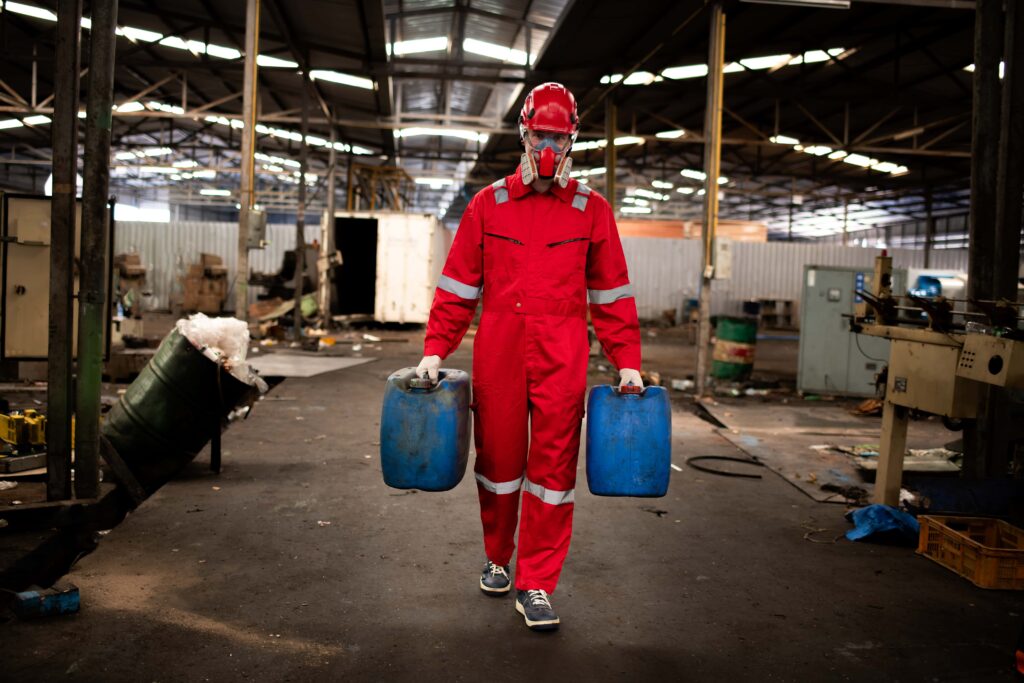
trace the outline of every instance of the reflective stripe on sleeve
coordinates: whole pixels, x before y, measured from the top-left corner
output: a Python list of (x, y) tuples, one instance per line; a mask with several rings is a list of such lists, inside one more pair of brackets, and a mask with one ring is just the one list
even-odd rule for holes
[(469, 300), (479, 299), (481, 287), (476, 287), (462, 283), (446, 275), (442, 275), (438, 283), (438, 288), (449, 292), (461, 298)]
[(525, 478), (522, 489), (540, 499), (545, 503), (552, 505), (560, 505), (574, 502), (574, 489), (563, 491), (548, 489)]
[(631, 284), (627, 284), (616, 288), (605, 290), (588, 289), (588, 295), (591, 304), (610, 304), (620, 299), (629, 298), (634, 296)]
[(523, 476), (511, 481), (494, 483), (479, 473), (476, 473), (475, 476), (479, 484), (486, 490), (499, 495), (511, 494), (517, 492), (520, 488), (523, 481)]

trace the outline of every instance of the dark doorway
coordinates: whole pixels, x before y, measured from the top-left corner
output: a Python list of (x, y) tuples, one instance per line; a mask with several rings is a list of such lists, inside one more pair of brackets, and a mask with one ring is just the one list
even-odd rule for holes
[(378, 220), (367, 218), (335, 217), (335, 243), (342, 256), (343, 263), (335, 272), (335, 291), (332, 300), (332, 313), (339, 315), (364, 314), (373, 314), (375, 306), (376, 268)]

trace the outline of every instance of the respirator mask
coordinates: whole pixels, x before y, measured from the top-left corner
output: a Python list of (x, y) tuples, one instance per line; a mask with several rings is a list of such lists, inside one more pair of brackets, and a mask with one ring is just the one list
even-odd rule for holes
[(523, 183), (529, 186), (535, 179), (548, 180), (554, 180), (559, 186), (564, 187), (568, 184), (572, 163), (569, 152), (576, 135), (569, 136), (563, 147), (558, 145), (555, 134), (549, 134), (539, 133), (543, 136), (537, 144), (531, 144), (529, 131), (524, 131), (523, 142), (525, 149), (521, 161), (521, 171)]

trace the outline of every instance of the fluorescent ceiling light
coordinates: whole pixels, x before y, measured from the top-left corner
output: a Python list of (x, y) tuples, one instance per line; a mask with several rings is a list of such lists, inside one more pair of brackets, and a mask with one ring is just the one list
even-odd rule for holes
[[(523, 65), (527, 65), (527, 56), (524, 51), (518, 50), (487, 42), (470, 38), (466, 38), (463, 42), (463, 49), (467, 52), (507, 62)], [(532, 64), (537, 55), (530, 55), (530, 63)]]
[(157, 32), (131, 27), (125, 26), (116, 28), (116, 34), (124, 37), (133, 42), (139, 41), (146, 42), (156, 42), (163, 39), (163, 35)]
[(485, 143), (489, 140), (489, 135), (485, 133), (478, 133), (471, 130), (440, 128), (412, 127), (408, 128), (394, 130), (394, 137), (399, 138), (426, 136), (453, 137), (475, 142)]
[(180, 115), (184, 114), (184, 110), (182, 107), (175, 105), (169, 105), (161, 102), (151, 101), (144, 104), (147, 109), (166, 112)]
[(83, 16), (81, 19), (80, 24), (81, 27), (86, 30), (91, 30), (92, 26), (91, 19)]
[(434, 37), (395, 42), (386, 46), (387, 51), (389, 55), (402, 56), (400, 55), (440, 51), (447, 50), (449, 42), (447, 36), (438, 36)]
[(652, 211), (652, 209), (648, 207), (638, 206), (625, 206), (620, 209), (620, 212), (624, 214), (650, 214)]
[(199, 195), (209, 196), (228, 197), (232, 194), (230, 190), (224, 189), (208, 188), (204, 188), (199, 191)]
[(675, 186), (672, 183), (659, 180), (652, 180), (652, 186), (659, 189), (671, 189)]
[(819, 145), (813, 145), (802, 148), (800, 151), (816, 156), (823, 156), (831, 154), (834, 151), (830, 147)]
[(655, 137), (661, 139), (676, 139), (685, 135), (685, 130), (678, 129), (676, 130), (672, 130), (659, 132), (655, 134)]
[(448, 178), (430, 177), (417, 177), (414, 182), (418, 184), (437, 185), (449, 185), (453, 184), (453, 180)]
[(708, 69), (706, 64), (693, 65), (672, 67), (662, 70), (661, 75), (666, 78), (677, 80), (693, 78), (707, 77)]
[(24, 125), (21, 120), (15, 119), (9, 119), (5, 120), (0, 120), (0, 130), (7, 129), (22, 127)]
[(293, 61), (279, 58), (268, 55), (258, 54), (256, 61), (257, 65), (262, 67), (281, 68), (298, 68), (299, 64)]
[(120, 113), (129, 113), (141, 111), (145, 109), (145, 105), (135, 100), (114, 106), (114, 110)]
[(653, 200), (662, 201), (667, 200), (669, 196), (641, 188), (637, 188), (632, 192), (637, 196)]
[(843, 162), (861, 167), (869, 167), (875, 164), (879, 163), (877, 159), (873, 159), (864, 155), (853, 153), (855, 154), (849, 154), (842, 158)]
[(137, 158), (134, 152), (128, 151), (116, 153), (114, 157), (117, 160), (133, 160)]
[(50, 123), (51, 119), (47, 116), (43, 115), (34, 115), (28, 117), (24, 119), (24, 123), (30, 125), (38, 125)]
[(814, 8), (835, 9), (849, 9), (850, 5), (850, 0), (742, 0), (743, 2), (759, 4), (783, 5)]
[(168, 174), (177, 173), (181, 170), (170, 166), (144, 166), (139, 168), (140, 173), (159, 174)]
[(173, 163), (172, 165), (176, 168), (194, 168), (198, 166), (198, 162), (194, 160), (181, 160)]
[(329, 70), (312, 70), (309, 77), (315, 80), (321, 80), (363, 89), (374, 90), (374, 81), (369, 79)]
[[(212, 44), (205, 44), (205, 53), (208, 55), (229, 60), (242, 58), (242, 53), (238, 50), (234, 48)], [(259, 55), (257, 55), (257, 60), (259, 59)]]
[(847, 156), (847, 152), (843, 150), (837, 150), (827, 155), (829, 159), (834, 160), (842, 159), (843, 157)]
[[(1000, 60), (999, 71), (999, 77), (1000, 79), (1004, 78), (1005, 74), (1005, 62)], [(972, 63), (964, 67), (964, 70), (973, 73), (975, 70), (975, 64)]]
[(766, 70), (785, 65), (793, 59), (793, 55), (787, 54), (780, 54), (739, 60), (739, 64), (749, 70)]
[(703, 181), (706, 177), (706, 175), (703, 171), (688, 169), (684, 169), (679, 172), (683, 176), (691, 179)]
[(57, 22), (57, 16), (51, 11), (47, 9), (17, 2), (4, 2), (3, 9), (14, 13), (54, 22)]
[(797, 139), (789, 136), (783, 135), (778, 135), (770, 137), (770, 142), (777, 144), (788, 145), (799, 145), (801, 142)]
[[(604, 139), (600, 140), (578, 142), (573, 145), (573, 151), (584, 151), (605, 148), (608, 142)], [(636, 136), (622, 136), (614, 139), (615, 146), (629, 145), (634, 144), (644, 144), (644, 138)]]
[(694, 189), (691, 187), (681, 187), (676, 189), (676, 191), (682, 194), (687, 195), (694, 193)]

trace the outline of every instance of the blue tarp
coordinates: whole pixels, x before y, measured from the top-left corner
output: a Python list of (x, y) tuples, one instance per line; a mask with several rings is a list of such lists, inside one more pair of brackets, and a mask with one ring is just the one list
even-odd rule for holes
[(867, 540), (879, 542), (894, 542), (907, 545), (916, 545), (918, 541), (920, 526), (916, 519), (911, 515), (890, 506), (879, 504), (875, 504), (852, 511), (846, 516), (856, 527), (847, 532), (846, 536), (849, 541)]

